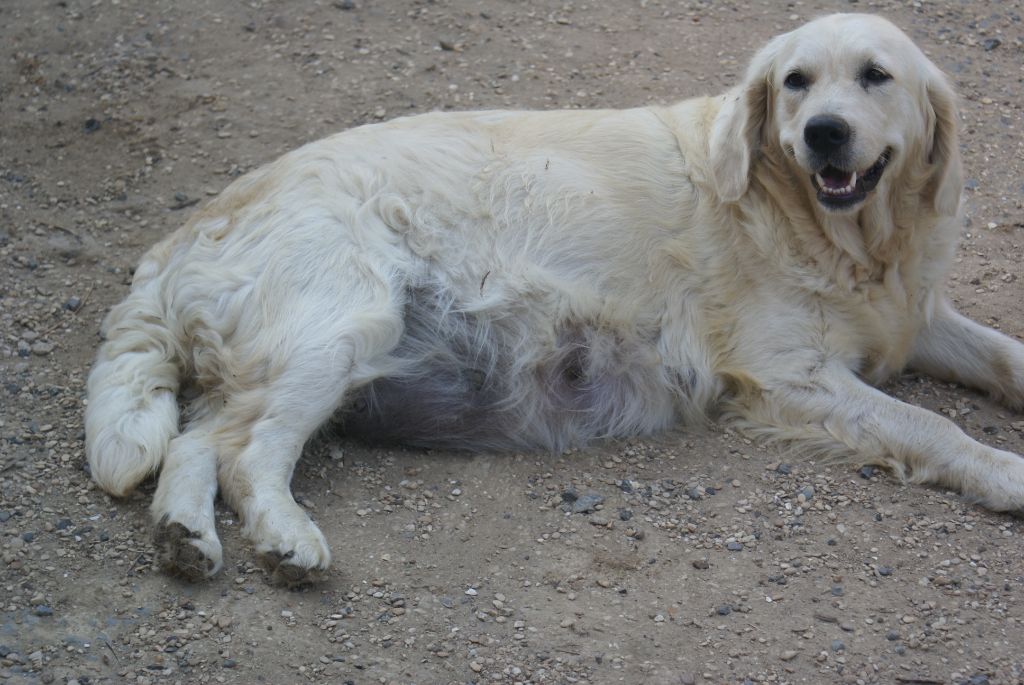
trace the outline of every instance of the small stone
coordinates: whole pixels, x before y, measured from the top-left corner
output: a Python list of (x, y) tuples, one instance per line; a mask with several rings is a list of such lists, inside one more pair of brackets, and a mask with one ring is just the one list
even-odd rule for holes
[(726, 616), (732, 613), (732, 609), (731, 605), (723, 605), (716, 608), (716, 613), (721, 616)]
[(599, 505), (603, 504), (605, 500), (604, 496), (594, 493), (589, 493), (579, 497), (572, 503), (571, 510), (574, 513), (588, 513), (592, 511)]
[(886, 577), (891, 576), (893, 572), (893, 568), (886, 566), (880, 566), (876, 569), (879, 576)]
[(570, 617), (563, 619), (560, 623), (560, 627), (565, 628), (572, 628), (575, 624), (575, 619)]
[(872, 466), (864, 466), (859, 470), (859, 474), (861, 478), (868, 480), (875, 476), (878, 471), (876, 467)]
[(889, 641), (896, 641), (900, 639), (900, 633), (895, 630), (889, 630), (886, 634), (886, 639)]
[(840, 640), (833, 640), (831, 643), (831, 651), (835, 652), (845, 651), (845, 644)]
[(31, 348), (32, 353), (38, 356), (45, 356), (51, 353), (55, 349), (55, 345), (52, 343), (39, 341), (41, 342), (32, 343)]
[(64, 302), (63, 309), (74, 312), (78, 311), (82, 304), (82, 299), (76, 296), (71, 296)]
[(656, 614), (653, 618), (654, 622), (659, 623), (661, 623), (665, 621), (665, 619), (664, 615), (660, 614)]
[(730, 551), (742, 551), (744, 547), (741, 543), (734, 541), (727, 543), (726, 548)]
[(467, 589), (464, 593), (464, 594), (469, 596), (474, 597), (478, 595), (478, 591), (472, 587)]
[(54, 611), (51, 607), (45, 605), (35, 606), (34, 613), (35, 615), (41, 617), (48, 617), (53, 615)]
[(231, 626), (232, 622), (232, 618), (229, 616), (220, 616), (217, 621), (217, 625), (222, 629), (225, 629)]
[(1000, 39), (996, 38), (989, 38), (982, 41), (982, 46), (985, 51), (991, 51), (997, 48), (1001, 45)]
[(798, 496), (803, 496), (804, 500), (808, 501), (814, 498), (815, 492), (814, 488), (810, 486), (806, 486), (799, 491)]
[(916, 622), (917, 618), (911, 615), (904, 615), (900, 620), (905, 624), (910, 624)]
[(61, 518), (56, 524), (56, 530), (64, 530), (68, 528), (73, 524), (70, 518)]
[(831, 591), (832, 596), (841, 597), (844, 593), (844, 589), (842, 585), (837, 584), (832, 586)]
[(778, 473), (782, 475), (790, 475), (792, 472), (792, 465), (784, 463), (780, 463), (775, 470)]
[(478, 662), (474, 661), (469, 663), (470, 669), (477, 673), (481, 672), (484, 666)]
[(231, 669), (236, 668), (237, 664), (236, 660), (229, 658), (222, 660), (222, 667), (227, 669)]
[(702, 570), (707, 570), (709, 567), (709, 563), (707, 559), (696, 559), (692, 561), (692, 565), (695, 569)]
[(797, 656), (798, 652), (794, 650), (785, 650), (780, 655), (780, 659), (787, 662), (793, 660)]

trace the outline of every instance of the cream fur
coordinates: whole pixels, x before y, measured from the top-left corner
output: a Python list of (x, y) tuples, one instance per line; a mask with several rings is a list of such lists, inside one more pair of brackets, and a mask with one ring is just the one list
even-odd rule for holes
[[(1024, 460), (973, 441), (949, 421), (871, 388), (908, 365), (991, 392), (1015, 409), (1024, 404), (1024, 345), (953, 313), (943, 292), (958, 233), (960, 188), (955, 99), (944, 77), (898, 29), (875, 16), (835, 14), (777, 38), (756, 55), (742, 84), (723, 96), (630, 110), (429, 114), (358, 128), (308, 145), (240, 179), (185, 226), (144, 255), (128, 298), (111, 311), (89, 386), (87, 449), (95, 480), (111, 493), (122, 496), (163, 466), (153, 508), (165, 567), (196, 579), (216, 572), (223, 562), (212, 515), (217, 486), (280, 581), (305, 582), (330, 564), (326, 540), (288, 492), (292, 470), (308, 437), (336, 412), (352, 434), (476, 449), (523, 447), (557, 449), (599, 438), (645, 434), (718, 412), (753, 434), (814, 453), (885, 465), (910, 480), (953, 487), (997, 510), (1024, 506)], [(840, 113), (855, 133), (844, 155), (863, 172), (888, 148), (892, 159), (866, 200), (845, 211), (824, 208), (810, 181), (814, 163), (802, 135), (810, 116)], [(859, 80), (867, 59), (884, 67), (893, 79), (878, 87)], [(180, 435), (176, 398), (182, 385), (196, 386)], [(782, 82), (795, 69), (812, 77), (807, 90), (793, 91)]]

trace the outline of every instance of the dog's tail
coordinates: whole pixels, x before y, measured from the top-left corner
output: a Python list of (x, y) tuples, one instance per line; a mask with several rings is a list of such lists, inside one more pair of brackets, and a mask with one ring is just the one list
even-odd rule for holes
[[(125, 496), (144, 479), (158, 470), (168, 449), (168, 442), (178, 434), (178, 413), (177, 395), (181, 359), (175, 335), (169, 330), (160, 292), (159, 276), (140, 279), (145, 274), (137, 273), (131, 294), (111, 311), (102, 325), (105, 338), (88, 380), (88, 402), (85, 413), (86, 452), (93, 479), (105, 490), (114, 496)], [(141, 265), (139, 271), (156, 267), (152, 261)]]

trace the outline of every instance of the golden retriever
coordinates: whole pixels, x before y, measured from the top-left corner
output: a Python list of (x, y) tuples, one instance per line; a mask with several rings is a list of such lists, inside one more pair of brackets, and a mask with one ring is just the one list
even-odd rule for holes
[[(958, 234), (961, 180), (955, 97), (943, 75), (903, 33), (882, 18), (835, 14), (774, 39), (755, 56), (741, 85), (722, 96), (630, 110), (436, 113), (365, 126), (307, 145), (236, 181), (186, 225), (144, 255), (127, 299), (110, 312), (88, 388), (87, 451), (94, 479), (111, 494), (122, 495), (160, 469), (152, 510), (164, 568), (194, 579), (216, 574), (223, 561), (213, 517), (218, 486), (276, 580), (289, 584), (313, 580), (330, 562), (326, 539), (290, 494), (290, 479), (305, 442), (326, 420), (339, 414), (347, 432), (406, 443), (475, 449), (530, 448), (557, 450), (596, 439), (643, 435), (716, 414), (750, 434), (807, 452), (885, 466), (909, 481), (951, 487), (997, 511), (1024, 506), (1024, 460), (977, 442), (939, 415), (893, 399), (872, 387), (908, 366), (989, 392), (1015, 409), (1024, 404), (1024, 345), (957, 315), (943, 293)], [(180, 430), (178, 394), (192, 387)]]

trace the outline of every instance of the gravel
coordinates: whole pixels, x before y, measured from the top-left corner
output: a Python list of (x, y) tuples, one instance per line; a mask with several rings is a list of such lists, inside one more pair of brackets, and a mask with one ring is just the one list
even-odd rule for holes
[[(335, 563), (323, 584), (297, 593), (270, 587), (231, 509), (218, 500), (216, 519), (225, 550), (225, 572), (205, 584), (189, 585), (157, 572), (147, 510), (156, 483), (116, 502), (93, 487), (82, 459), (85, 380), (105, 312), (122, 297), (141, 251), (183, 223), (236, 177), (287, 150), (348, 126), (431, 110), (629, 106), (721, 91), (737, 82), (754, 47), (822, 11), (850, 10), (847, 0), (806, 4), (497, 2), (333, 3), (44, 3), (16, 0), (4, 5), (0, 164), (0, 605), (0, 682), (281, 683), (719, 683), (1010, 683), (1021, 681), (1024, 559), (1020, 553), (1021, 520), (984, 511), (950, 492), (905, 485), (876, 466), (826, 464), (758, 445), (721, 426), (592, 446), (562, 454), (471, 455), (359, 444), (326, 433), (310, 442), (295, 474), (294, 493), (331, 542)], [(1024, 236), (1020, 9), (1011, 4), (860, 2), (854, 9), (883, 12), (908, 30), (951, 77), (961, 94), (967, 220), (950, 288), (957, 309), (1019, 338), (1024, 332)], [(959, 387), (908, 374), (887, 384), (885, 391), (951, 418), (970, 434), (1003, 449), (1024, 453), (1024, 416)]]

